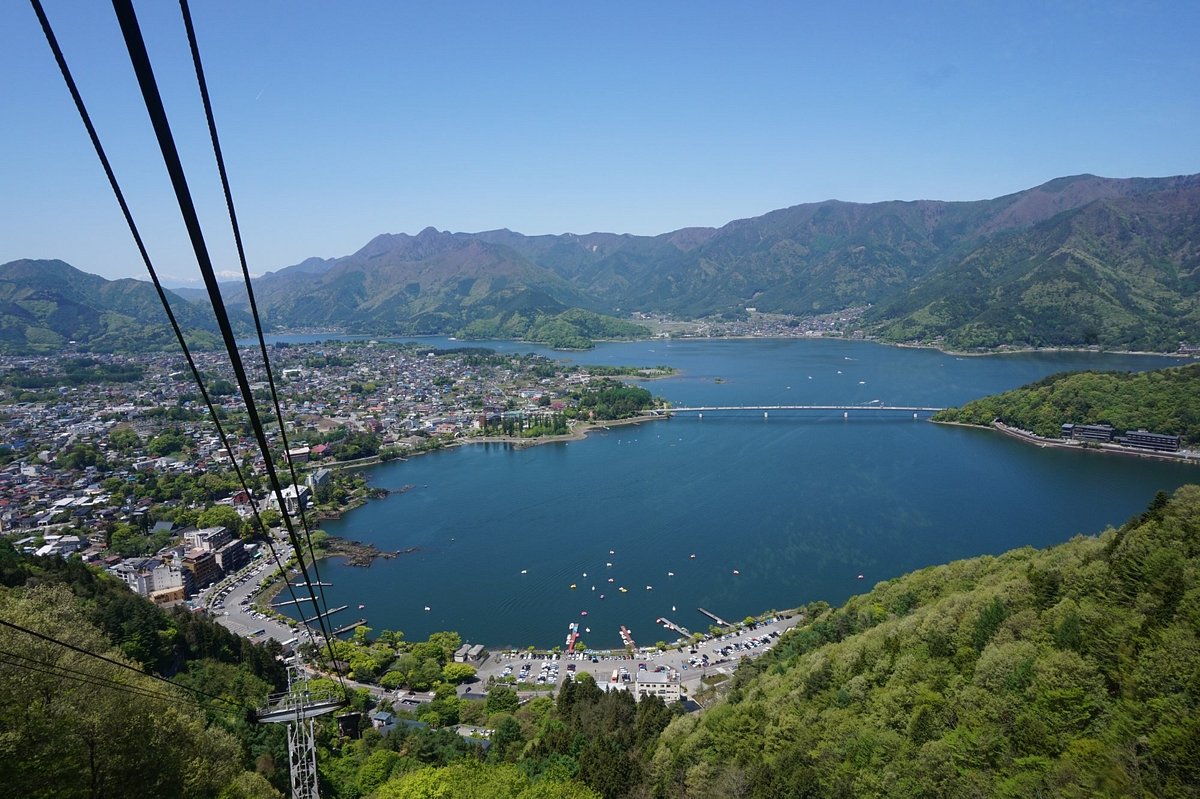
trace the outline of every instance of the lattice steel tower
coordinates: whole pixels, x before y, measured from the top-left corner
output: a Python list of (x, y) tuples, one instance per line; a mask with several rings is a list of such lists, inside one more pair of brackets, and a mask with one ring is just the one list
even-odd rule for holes
[(289, 762), (292, 799), (319, 799), (319, 790), (313, 718), (333, 712), (345, 704), (344, 697), (336, 688), (313, 691), (302, 669), (298, 652), (288, 665), (288, 690), (284, 693), (270, 696), (267, 707), (257, 713), (258, 721), (273, 723), (286, 723), (288, 727)]

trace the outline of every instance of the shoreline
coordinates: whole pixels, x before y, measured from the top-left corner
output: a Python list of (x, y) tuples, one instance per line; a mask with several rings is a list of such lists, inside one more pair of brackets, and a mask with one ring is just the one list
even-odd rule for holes
[[(818, 335), (784, 335), (774, 336), (738, 335), (675, 336), (619, 339), (593, 339), (594, 343), (669, 342), (725, 340), (735, 341), (750, 340), (786, 341), (797, 340), (825, 340), (857, 341), (908, 349), (928, 349), (956, 357), (984, 357), (1015, 354), (1062, 353), (1084, 353), (1138, 356), (1157, 356), (1187, 360), (1200, 360), (1200, 354), (1173, 352), (1141, 351), (1096, 348), (1087, 346), (1022, 347), (959, 351), (931, 344), (889, 341), (871, 336), (856, 337), (842, 334), (822, 334)], [(430, 338), (441, 338), (444, 334), (401, 335), (380, 335), (358, 334), (334, 331), (273, 331), (270, 335), (324, 335), (383, 340), (408, 340)], [(456, 343), (510, 342), (545, 347), (556, 352), (571, 353), (584, 353), (595, 349), (568, 349), (556, 348), (541, 342), (502, 338), (490, 339), (459, 339)]]
[(1098, 454), (1114, 455), (1195, 465), (1200, 465), (1200, 454), (1188, 455), (1186, 450), (1179, 453), (1172, 453), (1141, 450), (1115, 445), (1097, 444), (1093, 446), (1086, 446), (1080, 443), (1044, 438), (1032, 433), (1007, 426), (997, 420), (988, 426), (952, 421), (929, 420), (936, 424), (995, 431), (1024, 443), (1041, 448), (1051, 448)]

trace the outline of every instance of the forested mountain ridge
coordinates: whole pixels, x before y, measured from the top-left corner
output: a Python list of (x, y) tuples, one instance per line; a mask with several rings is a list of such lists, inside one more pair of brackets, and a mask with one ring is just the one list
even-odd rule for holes
[(550, 316), (570, 306), (617, 315), (640, 310), (690, 318), (742, 312), (745, 307), (803, 316), (869, 304), (867, 330), (887, 340), (936, 342), (958, 347), (1101, 345), (1108, 348), (1174, 350), (1181, 340), (1200, 339), (1200, 254), (1196, 246), (1200, 214), (1200, 176), (1116, 180), (1081, 174), (1003, 197), (973, 202), (894, 201), (865, 204), (837, 201), (803, 204), (713, 228), (687, 228), (653, 237), (604, 233), (525, 236), (505, 229), (471, 234), (425, 230), (417, 235), (379, 235), (354, 255), (328, 260), (312, 259), (260, 279), (262, 303), (272, 321), (307, 325), (337, 322), (365, 332), (400, 324), (412, 332), (473, 333), (463, 326), (484, 318), (488, 332), (501, 329), (509, 315), (536, 311)]
[(661, 736), (649, 776), (655, 794), (668, 797), (985, 796), (1098, 796), (1195, 797), (1200, 789), (1200, 486), (1185, 486), (1169, 499), (1161, 493), (1145, 513), (1119, 528), (1043, 550), (1026, 548), (925, 569), (880, 584), (836, 610), (817, 611), (812, 623), (784, 637), (772, 652), (739, 668), (727, 699), (701, 714), (676, 719)]
[[(592, 339), (646, 336), (649, 330), (617, 319), (638, 311), (694, 318), (745, 314), (745, 309), (804, 316), (866, 306), (861, 332), (886, 340), (932, 344), (960, 349), (1011, 346), (1099, 346), (1107, 349), (1173, 351), (1183, 342), (1200, 342), (1200, 175), (1120, 180), (1080, 174), (1002, 197), (977, 201), (892, 201), (864, 204), (832, 200), (794, 206), (713, 228), (686, 228), (656, 236), (598, 233), (527, 236), (507, 230), (455, 234), (427, 228), (416, 235), (379, 234), (354, 254), (332, 259), (310, 258), (255, 280), (257, 302), (268, 327), (333, 329), (376, 335), (440, 334), (528, 339), (565, 347), (586, 346)], [(39, 283), (25, 303), (30, 287), (14, 279), (0, 286), (0, 336), (11, 352), (53, 349), (73, 338), (89, 348), (111, 348), (129, 332), (136, 347), (162, 338), (133, 329), (124, 305), (107, 315), (72, 294), (71, 314), (53, 312), (63, 300)], [(227, 284), (226, 301), (242, 318), (249, 307), (243, 286)], [(180, 292), (199, 305), (180, 313), (202, 310), (203, 293), (193, 289)], [(127, 294), (143, 296), (138, 281), (119, 281)], [(153, 320), (162, 313), (137, 305)]]
[[(61, 261), (24, 259), (0, 265), (0, 353), (41, 353), (58, 351), (73, 343), (79, 349), (96, 352), (159, 350), (178, 347), (156, 292), (149, 282), (130, 279), (111, 281), (79, 270)], [(174, 296), (171, 300), (173, 312), (192, 345), (202, 348), (214, 346), (218, 340), (217, 327), (210, 310)]]
[(879, 333), (892, 340), (939, 339), (955, 349), (1006, 345), (1051, 346), (1098, 345), (1108, 349), (1169, 350), (1171, 342), (1194, 340), (1200, 327), (1200, 191), (1178, 189), (1119, 198), (1098, 200), (1020, 231), (995, 236), (909, 291), (871, 309), (866, 318), (879, 321)]
[(1011, 427), (1033, 432), (1044, 437), (1059, 437), (1061, 424), (1107, 424), (1122, 432), (1141, 429), (1182, 437), (1185, 446), (1200, 443), (1200, 363), (1185, 366), (1144, 372), (1091, 372), (1059, 373), (1011, 391), (974, 400), (959, 408), (949, 408), (935, 415), (933, 420), (990, 426), (995, 419)]

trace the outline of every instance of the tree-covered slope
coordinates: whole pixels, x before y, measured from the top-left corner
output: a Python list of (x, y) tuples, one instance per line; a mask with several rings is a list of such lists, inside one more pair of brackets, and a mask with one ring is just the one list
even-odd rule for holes
[[(596, 302), (552, 270), (538, 264), (506, 244), (508, 237), (448, 233), (429, 228), (414, 236), (385, 234), (377, 237), (353, 255), (307, 268), (302, 264), (263, 277), (255, 283), (256, 300), (270, 325), (324, 327), (371, 334), (453, 334), (468, 338), (521, 338), (561, 347), (584, 348), (596, 338), (626, 338), (649, 334), (648, 329), (595, 313)], [(232, 291), (226, 300), (241, 308), (246, 303), (244, 291)]]
[[(0, 265), (0, 352), (17, 354), (54, 352), (70, 345), (79, 350), (98, 352), (136, 352), (178, 348), (156, 292), (150, 283), (129, 279), (111, 281), (81, 271), (59, 260), (19, 260)], [(191, 345), (202, 348), (213, 347), (218, 340), (210, 312), (177, 297), (171, 297), (172, 308)]]
[(1200, 334), (1200, 187), (1188, 184), (1144, 194), (1097, 200), (1024, 229), (983, 239), (968, 253), (905, 292), (887, 299), (866, 315), (885, 337), (895, 340), (943, 341), (952, 348), (996, 347), (1002, 345), (1039, 346), (1099, 345), (1107, 349), (1170, 350)]
[(934, 420), (988, 426), (995, 420), (1046, 437), (1058, 437), (1061, 424), (1110, 424), (1119, 431), (1143, 429), (1180, 436), (1188, 443), (1200, 444), (1200, 363), (1187, 366), (1143, 372), (1081, 372), (1056, 374), (1017, 389), (972, 401), (960, 408), (949, 408), (934, 416)]
[(678, 718), (662, 735), (653, 763), (652, 782), (659, 795), (670, 797), (990, 796), (1195, 797), (1200, 789), (1200, 487), (1187, 486), (1169, 500), (1161, 494), (1144, 514), (1121, 528), (1040, 551), (1027, 548), (926, 569), (881, 584), (834, 611), (815, 609), (813, 621), (784, 637), (773, 652), (739, 669), (728, 698), (700, 715)]
[[(18, 555), (6, 540), (0, 540), (0, 620), (35, 631), (46, 639), (6, 626), (0, 629), (0, 795), (65, 799), (72, 797), (282, 797), (262, 774), (269, 774), (280, 787), (287, 786), (287, 755), (281, 729), (249, 725), (246, 713), (284, 683), (278, 645), (259, 648), (210, 621), (187, 612), (166, 613), (112, 579), (95, 574), (80, 563)], [(138, 668), (207, 693), (202, 697), (137, 673)], [(134, 667), (134, 672), (64, 647), (47, 637)]]

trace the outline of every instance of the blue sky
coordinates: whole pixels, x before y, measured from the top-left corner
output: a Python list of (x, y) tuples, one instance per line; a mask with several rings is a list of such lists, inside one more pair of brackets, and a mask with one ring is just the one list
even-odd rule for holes
[[(691, 225), (715, 226), (789, 205), (820, 200), (978, 199), (1008, 194), (1062, 175), (1155, 176), (1200, 172), (1200, 4), (1193, 2), (864, 2), (410, 3), (193, 0), (192, 9), (253, 272), (273, 270), (313, 256), (348, 255), (378, 233), (507, 228), (528, 234), (603, 231), (655, 234)], [(7, 1), (0, 13), (0, 263), (19, 258), (56, 258), (107, 277), (146, 276), (30, 7)], [(109, 3), (43, 0), (159, 269), (177, 285), (196, 279), (195, 268)], [(139, 1), (137, 9), (216, 262), (232, 270), (236, 265), (177, 3)]]

